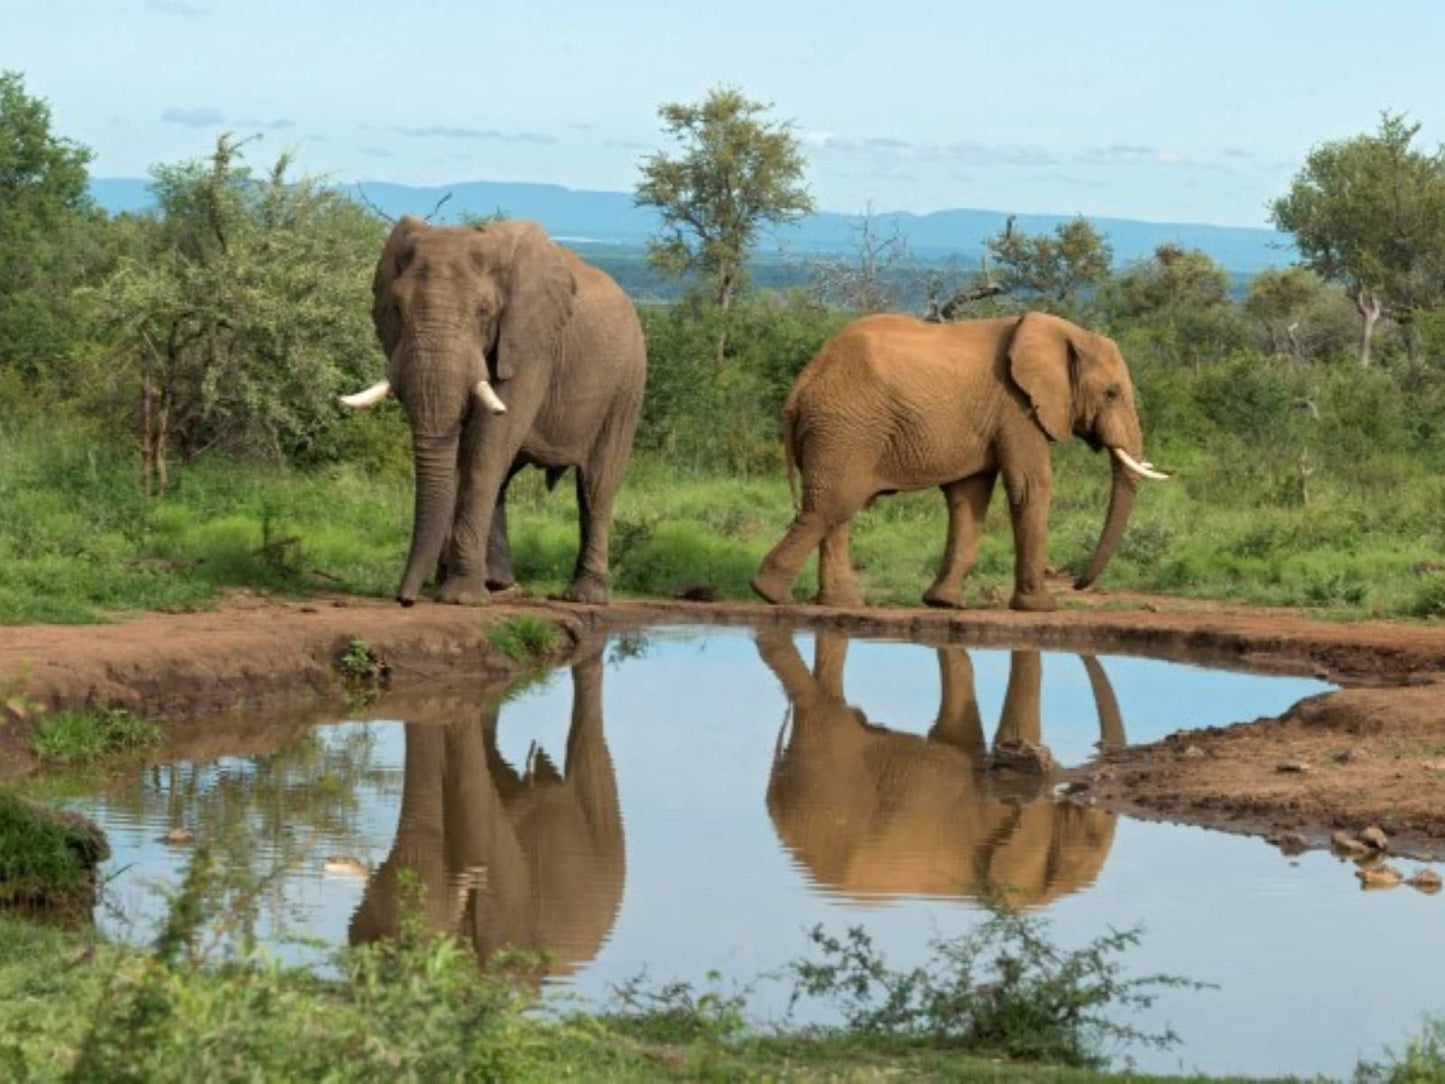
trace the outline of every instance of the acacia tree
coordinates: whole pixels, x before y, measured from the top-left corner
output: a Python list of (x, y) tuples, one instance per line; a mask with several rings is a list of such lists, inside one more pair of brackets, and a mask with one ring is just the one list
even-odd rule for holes
[(1420, 125), (1406, 123), (1402, 116), (1384, 113), (1377, 133), (1322, 144), (1311, 151), (1287, 194), (1272, 203), (1272, 217), (1278, 228), (1293, 234), (1304, 264), (1325, 279), (1343, 284), (1361, 317), (1360, 365), (1370, 366), (1374, 332), (1383, 314), (1393, 317), (1403, 329), (1413, 373), (1423, 366), (1416, 315), (1441, 303), (1445, 288), (1445, 148), (1428, 155), (1411, 148)]
[[(790, 122), (762, 119), (771, 106), (748, 99), (735, 89), (715, 88), (701, 104), (669, 103), (658, 109), (664, 128), (680, 146), (676, 158), (658, 151), (641, 162), (642, 176), (635, 189), (635, 204), (657, 208), (662, 220), (662, 233), (649, 241), (649, 260), (662, 272), (674, 275), (698, 272), (706, 281), (712, 303), (726, 313), (743, 283), (745, 262), (763, 225), (784, 225), (815, 209), (803, 179), (805, 161)], [(718, 361), (725, 355), (725, 331), (719, 336)]]
[(1177, 361), (1191, 363), (1197, 370), (1204, 358), (1221, 357), (1239, 341), (1240, 328), (1236, 311), (1230, 302), (1228, 273), (1203, 251), (1168, 243), (1159, 245), (1150, 258), (1135, 262), (1107, 285), (1101, 300), (1112, 325), (1144, 327), (1153, 335), (1161, 352)]
[(1004, 230), (986, 241), (987, 250), (998, 266), (999, 283), (1006, 292), (1028, 298), (1045, 298), (1061, 306), (1074, 307), (1081, 291), (1099, 286), (1108, 280), (1114, 253), (1106, 238), (1083, 215), (1055, 227), (1052, 236), (1045, 234), (1030, 235), (1015, 229), (1012, 216)]
[(91, 295), (99, 321), (108, 326), (123, 364), (119, 373), (134, 389), (144, 488), (163, 495), (168, 485), (168, 462), (173, 451), (184, 465), (213, 447), (273, 459), (303, 458), (336, 425), (335, 393), (358, 377), (373, 349), (368, 315), (369, 279), (382, 236), (381, 223), (345, 196), (308, 179), (287, 180), (289, 158), (283, 155), (266, 177), (256, 178), (240, 162), (240, 144), (223, 135), (210, 159), (152, 169), (158, 214), (139, 220), (138, 256), (126, 259)]

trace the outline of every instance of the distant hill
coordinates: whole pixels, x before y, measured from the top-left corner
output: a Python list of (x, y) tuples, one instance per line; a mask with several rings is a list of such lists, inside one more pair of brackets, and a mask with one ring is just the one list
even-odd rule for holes
[[(447, 193), (451, 193), (439, 220), (504, 211), (509, 217), (539, 220), (553, 235), (577, 245), (592, 243), (639, 248), (656, 228), (657, 218), (650, 210), (635, 207), (628, 193), (569, 189), (560, 185), (477, 181), (420, 188), (377, 181), (344, 186), (349, 192), (363, 191), (368, 200), (388, 215), (428, 214)], [(1161, 243), (1170, 242), (1201, 249), (1236, 276), (1290, 263), (1294, 253), (1287, 236), (1267, 229), (1094, 217), (1090, 221), (1107, 235), (1120, 265), (1150, 254)], [(879, 229), (890, 232), (895, 222), (916, 259), (940, 263), (953, 257), (966, 264), (976, 263), (982, 254), (984, 240), (1003, 229), (1008, 216), (1004, 211), (959, 208), (928, 213), (888, 212), (874, 215)], [(823, 211), (771, 236), (768, 244), (800, 256), (845, 253), (854, 247), (859, 215)], [(112, 213), (143, 210), (150, 204), (146, 180), (131, 178), (93, 178), (90, 186), (97, 201)], [(1018, 214), (1015, 227), (1030, 233), (1050, 230), (1073, 215)]]

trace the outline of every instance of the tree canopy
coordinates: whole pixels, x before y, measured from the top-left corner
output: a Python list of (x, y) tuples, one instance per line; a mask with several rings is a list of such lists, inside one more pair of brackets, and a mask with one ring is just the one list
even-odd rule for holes
[(1113, 252), (1106, 238), (1082, 215), (1068, 222), (1059, 224), (1051, 234), (1030, 235), (1014, 228), (1012, 218), (1006, 229), (986, 242), (988, 252), (998, 265), (1000, 284), (1008, 293), (1031, 300), (1046, 299), (1062, 306), (1072, 306), (1078, 301), (1080, 292), (1100, 286), (1110, 276)]
[(1304, 263), (1325, 279), (1344, 284), (1364, 320), (1360, 351), (1361, 365), (1370, 365), (1372, 332), (1381, 314), (1391, 316), (1404, 327), (1413, 369), (1422, 365), (1415, 315), (1445, 302), (1445, 149), (1426, 154), (1411, 147), (1420, 125), (1407, 123), (1402, 116), (1385, 113), (1376, 132), (1322, 144), (1311, 151), (1287, 193), (1271, 205), (1274, 223), (1293, 235)]
[(658, 110), (665, 130), (680, 146), (676, 158), (659, 151), (644, 159), (634, 197), (637, 205), (655, 207), (662, 217), (663, 231), (649, 243), (649, 258), (659, 269), (676, 274), (699, 272), (709, 281), (713, 302), (726, 309), (743, 281), (744, 263), (763, 224), (781, 225), (815, 210), (803, 178), (805, 161), (790, 122), (763, 120), (771, 106), (748, 99), (735, 89), (714, 89), (701, 104), (666, 103)]

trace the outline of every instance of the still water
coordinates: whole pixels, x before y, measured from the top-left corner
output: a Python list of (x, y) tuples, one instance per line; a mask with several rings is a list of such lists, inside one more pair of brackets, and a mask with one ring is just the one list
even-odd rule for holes
[[(174, 827), (218, 840), (230, 860), (285, 866), (269, 889), (264, 927), (340, 944), (383, 936), (397, 926), (400, 870), (412, 869), (425, 886), (429, 922), (468, 936), (485, 956), (506, 943), (548, 951), (554, 985), (603, 1002), (612, 986), (638, 975), (703, 984), (713, 970), (746, 981), (807, 953), (806, 930), (863, 925), (894, 967), (922, 962), (931, 939), (965, 932), (981, 918), (977, 894), (996, 884), (1049, 919), (1056, 940), (1074, 947), (1109, 929), (1144, 923), (1144, 943), (1127, 958), (1135, 974), (1165, 972), (1219, 985), (1217, 990), (1167, 992), (1138, 1026), (1174, 1026), (1184, 1045), (1170, 1052), (1128, 1051), (1147, 1069), (1348, 1074), (1355, 1062), (1417, 1030), (1423, 1012), (1440, 1009), (1442, 901), (1408, 890), (1361, 893), (1349, 866), (1318, 852), (1291, 861), (1260, 840), (1135, 820), (1054, 800), (1045, 790), (983, 771), (987, 748), (1000, 739), (1043, 740), (1062, 764), (1082, 763), (1102, 744), (1155, 740), (1174, 730), (1273, 715), (1326, 686), (1314, 681), (1242, 674), (1137, 658), (923, 646), (774, 631), (668, 629), (616, 638), (588, 658), (501, 698), (457, 686), (407, 708), (403, 721), (385, 717), (298, 729), (262, 754), (169, 764), (73, 804), (103, 824), (114, 848), (100, 924), (118, 937), (148, 937), (189, 852), (162, 839)], [(788, 988), (763, 982), (750, 1003), (760, 1018), (782, 1012)], [(288, 944), (282, 953), (313, 960), (317, 949)]]

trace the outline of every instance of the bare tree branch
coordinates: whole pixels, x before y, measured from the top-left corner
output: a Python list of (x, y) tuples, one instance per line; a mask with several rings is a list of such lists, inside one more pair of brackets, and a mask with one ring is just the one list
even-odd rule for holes
[(396, 219), (382, 211), (366, 194), (358, 182), (355, 186), (358, 196), (363, 205), (375, 215), (390, 223), (395, 223)]
[(448, 190), (437, 202), (429, 213), (424, 217), (424, 221), (431, 222), (441, 209), (452, 197), (453, 193)]

